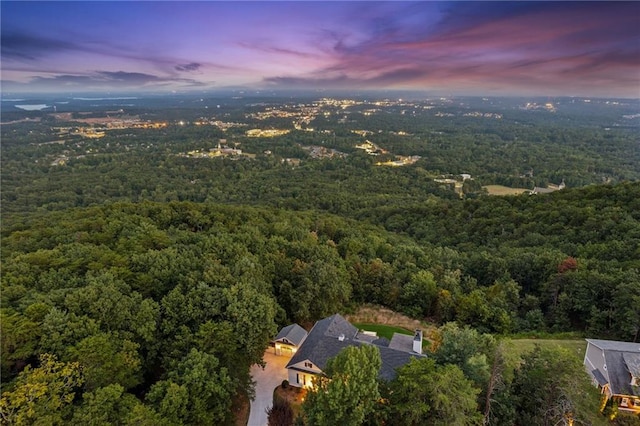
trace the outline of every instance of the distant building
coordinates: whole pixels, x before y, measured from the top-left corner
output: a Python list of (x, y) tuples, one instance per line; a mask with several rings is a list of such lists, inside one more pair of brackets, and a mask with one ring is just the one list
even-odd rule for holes
[(536, 186), (530, 193), (531, 195), (536, 194), (544, 194), (553, 192), (564, 189), (566, 185), (563, 178), (561, 183), (558, 185), (553, 184), (549, 184), (546, 188)]

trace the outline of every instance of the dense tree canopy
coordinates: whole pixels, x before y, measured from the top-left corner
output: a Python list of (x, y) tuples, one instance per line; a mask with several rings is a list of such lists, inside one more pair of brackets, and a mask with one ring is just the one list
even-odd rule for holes
[[(523, 110), (516, 101), (420, 101), (409, 107), (383, 103), (373, 114), (364, 101), (347, 108), (325, 105), (304, 131), (283, 117), (257, 118), (270, 108), (257, 99), (227, 101), (214, 118), (236, 124), (229, 128), (189, 123), (201, 119), (202, 111), (165, 105), (126, 111), (152, 120), (167, 120), (169, 125), (160, 129), (111, 129), (100, 139), (84, 138), (72, 130), (61, 142), (60, 126), (79, 126), (39, 112), (11, 112), (10, 117), (42, 120), (0, 126), (3, 145), (0, 204), (2, 216), (0, 336), (3, 422), (28, 424), (36, 416), (51, 424), (83, 423), (90, 418), (97, 424), (223, 424), (229, 422), (233, 395), (253, 393), (249, 367), (260, 359), (278, 328), (293, 322), (308, 326), (320, 318), (368, 303), (379, 304), (441, 327), (434, 337), (432, 359), (407, 366), (394, 384), (377, 384), (382, 398), (372, 408), (374, 382), (366, 384), (366, 399), (344, 387), (352, 408), (340, 418), (346, 423), (394, 421), (418, 424), (422, 415), (442, 424), (511, 423), (525, 415), (540, 423), (568, 418), (565, 408), (586, 411), (592, 406), (566, 389), (580, 385), (554, 373), (561, 369), (581, 369), (560, 353), (533, 352), (518, 369), (499, 338), (512, 333), (575, 332), (595, 337), (637, 341), (640, 337), (640, 162), (635, 121), (622, 115), (634, 113), (634, 104), (579, 105), (566, 98), (557, 113)], [(569, 187), (551, 194), (488, 197), (481, 185), (500, 184), (529, 188), (564, 181)], [(216, 149), (222, 138), (252, 156), (195, 158), (184, 153)], [(553, 414), (537, 412), (531, 383), (565, 402)], [(376, 166), (377, 161), (395, 160), (395, 155), (421, 155), (416, 163), (402, 167)], [(292, 130), (275, 138), (246, 136), (248, 127)], [(312, 145), (349, 154), (315, 159), (306, 147)], [(373, 157), (354, 147), (367, 139), (383, 148)], [(107, 116), (103, 111), (72, 111), (71, 119)], [(311, 410), (308, 418), (321, 425), (329, 409)], [(410, 389), (421, 395), (420, 405), (407, 406)], [(457, 178), (460, 190), (433, 178)], [(296, 109), (296, 102), (278, 98), (281, 108)], [(336, 375), (350, 364), (335, 360)], [(374, 356), (360, 360), (375, 365)], [(474, 175), (462, 183), (461, 173)], [(421, 379), (411, 384), (410, 372)]]
[(345, 348), (336, 356), (328, 361), (325, 371), (326, 377), (315, 379), (314, 387), (308, 391), (304, 406), (304, 411), (306, 422), (309, 426), (325, 426), (336, 425), (357, 426), (362, 424), (367, 416), (373, 412), (380, 396), (378, 388), (378, 376), (382, 363), (379, 352), (378, 347), (365, 345), (360, 347), (350, 346)]

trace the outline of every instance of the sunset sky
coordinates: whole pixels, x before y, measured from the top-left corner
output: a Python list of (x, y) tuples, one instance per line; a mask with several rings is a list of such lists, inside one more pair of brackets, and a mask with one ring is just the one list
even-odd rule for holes
[(235, 87), (263, 89), (404, 89), (446, 94), (640, 97), (640, 2), (302, 2), (149, 2), (13, 2), (1, 1), (2, 92), (97, 92), (214, 90)]

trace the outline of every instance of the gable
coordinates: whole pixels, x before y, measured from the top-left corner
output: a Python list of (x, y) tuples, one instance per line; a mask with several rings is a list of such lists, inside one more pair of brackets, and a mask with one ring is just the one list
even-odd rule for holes
[(633, 377), (640, 377), (640, 353), (632, 353), (626, 352), (622, 355), (628, 370)]
[[(320, 373), (326, 368), (327, 361), (337, 355), (343, 349), (349, 346), (367, 345), (372, 343), (358, 340), (358, 329), (341, 316), (336, 314), (316, 323), (301, 346), (286, 366), (287, 369)], [(409, 362), (411, 358), (425, 356), (419, 354), (383, 346), (375, 345), (379, 349), (382, 362), (382, 366), (378, 377), (387, 380), (391, 380), (395, 377), (397, 368)], [(412, 345), (413, 336), (407, 336)]]
[(290, 345), (295, 346), (300, 346), (304, 341), (308, 335), (306, 331), (301, 327), (297, 324), (292, 324), (281, 329), (277, 336), (275, 337), (274, 342), (279, 342)]
[(612, 395), (635, 395), (640, 396), (640, 389), (636, 386), (632, 386), (636, 382), (634, 374), (640, 374), (640, 344), (636, 343), (590, 339), (586, 339), (588, 344), (584, 360), (585, 369), (600, 386), (608, 385)]
[(319, 367), (310, 360), (306, 358), (306, 360), (301, 361), (294, 364), (289, 364), (286, 368), (293, 369), (299, 371), (306, 371), (311, 372), (317, 374), (321, 374), (324, 372)]

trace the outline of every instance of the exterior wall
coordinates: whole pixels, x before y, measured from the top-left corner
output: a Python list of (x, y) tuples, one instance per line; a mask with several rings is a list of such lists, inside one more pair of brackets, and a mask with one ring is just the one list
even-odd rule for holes
[(635, 396), (631, 395), (614, 395), (613, 398), (614, 402), (616, 402), (618, 406), (618, 410), (623, 411), (636, 413), (640, 413), (640, 397)]
[(274, 351), (275, 355), (282, 356), (292, 357), (296, 352), (297, 351), (297, 347), (295, 345), (287, 344), (280, 342), (275, 342), (274, 349)]
[(318, 375), (308, 372), (303, 372), (291, 369), (288, 369), (288, 380), (290, 385), (293, 386), (303, 388), (308, 388), (312, 387), (313, 383), (313, 377)]
[(605, 370), (604, 369), (605, 360), (603, 351), (601, 349), (590, 343), (588, 343), (585, 358), (585, 366), (590, 374), (593, 369)]
[(309, 360), (303, 361), (292, 365), (288, 370), (289, 383), (293, 386), (310, 388), (313, 384), (311, 379), (315, 376), (319, 376), (323, 374), (322, 370), (319, 368)]
[(606, 396), (606, 398), (610, 398), (611, 394), (610, 393), (608, 384), (601, 386), (591, 372), (596, 368), (605, 374), (605, 378), (609, 381), (608, 374), (604, 368), (606, 363), (603, 350), (589, 342), (585, 353), (585, 357), (583, 362), (585, 369), (592, 380), (593, 385), (599, 388), (602, 394)]

